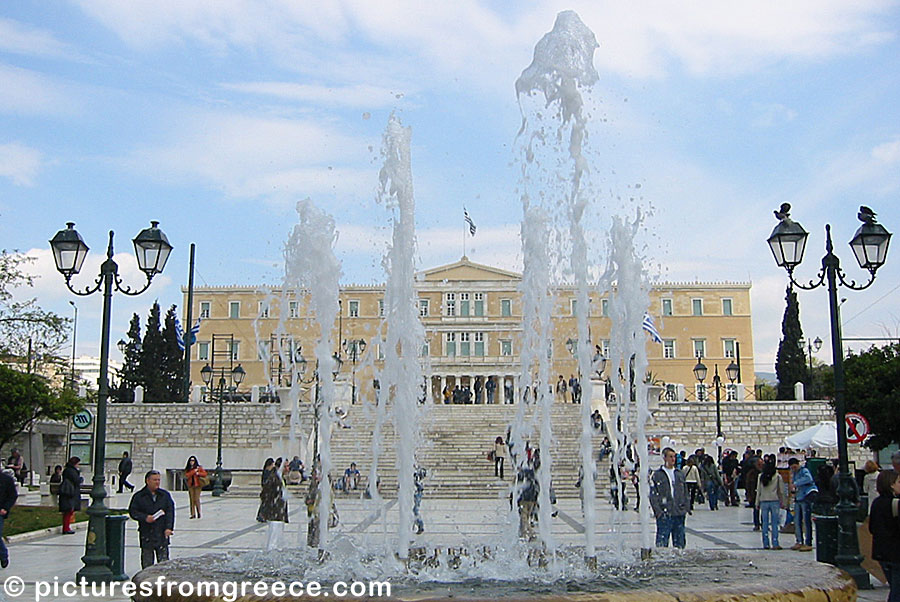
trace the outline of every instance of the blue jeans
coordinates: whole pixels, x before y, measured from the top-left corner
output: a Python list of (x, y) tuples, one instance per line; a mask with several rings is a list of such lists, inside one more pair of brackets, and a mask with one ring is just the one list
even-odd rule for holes
[(808, 501), (795, 501), (795, 531), (796, 543), (812, 546), (812, 523), (811, 510), (812, 504)]
[(881, 567), (885, 575), (888, 584), (890, 588), (888, 599), (888, 602), (900, 602), (900, 563), (880, 562)]
[(656, 542), (656, 547), (668, 547), (669, 537), (671, 536), (673, 547), (683, 549), (685, 546), (685, 515), (680, 516), (662, 516), (656, 518), (657, 527)]
[(776, 500), (774, 501), (766, 501), (760, 502), (760, 509), (761, 519), (763, 548), (770, 548), (770, 539), (769, 534), (771, 531), (771, 547), (779, 547), (780, 502)]
[(718, 510), (718, 484), (711, 480), (706, 483), (706, 489), (710, 510)]
[(4, 561), (8, 561), (8, 550), (3, 540), (3, 527), (5, 520), (6, 516), (0, 516), (0, 560)]

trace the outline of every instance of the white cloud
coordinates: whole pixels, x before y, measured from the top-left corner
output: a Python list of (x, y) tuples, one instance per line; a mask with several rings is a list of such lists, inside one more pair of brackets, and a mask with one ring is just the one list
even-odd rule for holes
[(261, 197), (296, 199), (297, 195), (370, 195), (376, 175), (358, 166), (366, 163), (366, 147), (375, 143), (346, 135), (325, 123), (293, 119), (261, 118), (237, 114), (215, 113), (196, 113), (177, 118), (171, 141), (161, 146), (139, 149), (126, 161), (132, 169), (148, 173), (162, 180), (192, 180), (197, 178), (235, 198), (252, 198)]
[(756, 116), (751, 123), (756, 127), (765, 128), (769, 128), (783, 125), (792, 121), (797, 117), (797, 111), (778, 103), (764, 105), (760, 104), (755, 107)]
[(0, 18), (0, 51), (32, 56), (37, 56), (71, 60), (80, 57), (79, 53), (69, 45), (59, 41), (49, 32), (44, 30), (33, 28), (11, 19)]
[(286, 100), (304, 102), (319, 105), (350, 107), (368, 109), (392, 107), (398, 104), (405, 95), (409, 95), (412, 91), (406, 88), (402, 94), (382, 87), (368, 85), (332, 86), (301, 84), (286, 82), (241, 82), (220, 84), (223, 88), (244, 93), (271, 96)]
[(32, 186), (42, 163), (42, 157), (39, 151), (21, 144), (14, 142), (6, 144), (0, 144), (0, 177), (10, 178), (14, 184), (21, 186)]
[(81, 103), (66, 87), (36, 72), (8, 65), (0, 64), (0, 112), (31, 115), (36, 114), (59, 114), (66, 115), (79, 111)]
[(874, 147), (871, 153), (872, 157), (885, 164), (890, 164), (900, 162), (900, 139), (885, 143)]

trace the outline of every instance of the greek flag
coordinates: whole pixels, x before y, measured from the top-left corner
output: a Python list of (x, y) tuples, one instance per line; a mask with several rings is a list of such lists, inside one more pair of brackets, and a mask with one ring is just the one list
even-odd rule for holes
[[(175, 321), (176, 338), (178, 346), (181, 351), (184, 351), (185, 347), (183, 329), (177, 315)], [(195, 324), (190, 331), (190, 343), (193, 344), (196, 342), (196, 337), (200, 328), (200, 318), (198, 318)]]
[(652, 317), (649, 313), (645, 313), (642, 324), (643, 329), (650, 334), (652, 341), (658, 343), (662, 343), (663, 341), (655, 325), (654, 321)]
[(474, 236), (476, 232), (476, 226), (464, 207), (464, 218), (469, 227), (469, 231), (472, 236)]

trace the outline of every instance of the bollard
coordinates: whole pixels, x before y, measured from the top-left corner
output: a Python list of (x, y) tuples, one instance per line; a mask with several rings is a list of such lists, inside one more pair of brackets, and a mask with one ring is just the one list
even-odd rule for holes
[(815, 525), (816, 543), (816, 558), (817, 562), (825, 563), (837, 566), (835, 558), (837, 553), (838, 525), (838, 516), (833, 516), (819, 515), (813, 514), (812, 519)]

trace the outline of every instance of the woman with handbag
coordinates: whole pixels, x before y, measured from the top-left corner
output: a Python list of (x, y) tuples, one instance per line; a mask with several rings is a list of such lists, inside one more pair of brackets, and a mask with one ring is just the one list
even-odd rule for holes
[(80, 463), (80, 458), (76, 456), (72, 456), (67, 462), (62, 474), (62, 478), (59, 488), (59, 510), (62, 514), (62, 534), (73, 534), (76, 532), (71, 527), (74, 517), (76, 511), (80, 510), (81, 502), (81, 487), (83, 480), (78, 467)]
[(208, 473), (199, 463), (196, 457), (192, 455), (188, 459), (184, 471), (184, 477), (188, 488), (190, 504), (191, 519), (200, 518), (201, 514), (200, 497), (202, 489), (210, 483)]

